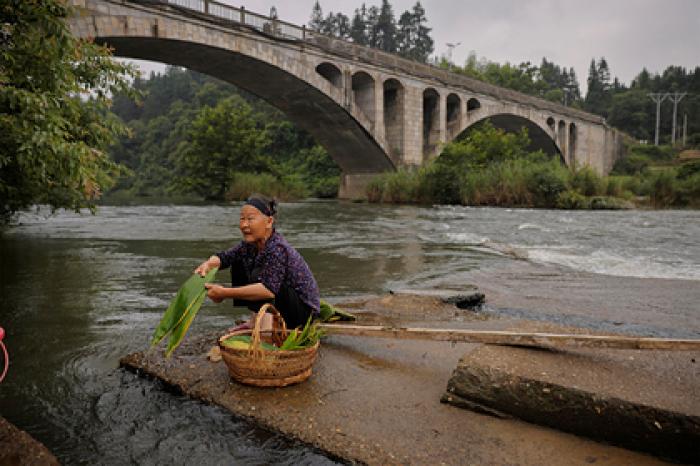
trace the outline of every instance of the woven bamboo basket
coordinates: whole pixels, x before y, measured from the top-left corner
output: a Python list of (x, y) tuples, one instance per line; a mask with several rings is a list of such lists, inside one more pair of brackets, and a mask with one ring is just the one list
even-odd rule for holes
[[(288, 333), (283, 319), (277, 310), (270, 304), (265, 304), (256, 315), (254, 325), (252, 329), (237, 331), (221, 336), (218, 342), (222, 357), (232, 378), (237, 381), (244, 384), (262, 387), (281, 387), (301, 382), (307, 379), (312, 374), (312, 367), (318, 353), (319, 341), (312, 347), (304, 349), (284, 351), (280, 350), (272, 351), (264, 350), (259, 343), (263, 341), (276, 345), (281, 345)], [(222, 343), (225, 339), (235, 335), (251, 335), (251, 344), (249, 349), (239, 349), (227, 347)], [(273, 316), (272, 331), (261, 331), (262, 317), (269, 311)]]

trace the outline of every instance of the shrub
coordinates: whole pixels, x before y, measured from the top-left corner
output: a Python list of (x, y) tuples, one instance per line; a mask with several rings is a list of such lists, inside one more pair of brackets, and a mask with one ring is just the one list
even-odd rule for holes
[(439, 159), (420, 171), (418, 186), (417, 188), (418, 196), (422, 202), (428, 202), (438, 204), (458, 204), (462, 201), (460, 190), (465, 174), (459, 166), (451, 167), (447, 164), (439, 163)]
[(641, 154), (630, 154), (616, 161), (613, 168), (612, 173), (620, 175), (632, 175), (641, 173), (647, 169), (651, 162), (651, 160), (647, 155)]
[(256, 192), (270, 196), (282, 200), (290, 200), (303, 198), (308, 195), (303, 182), (297, 177), (291, 176), (281, 180), (268, 173), (236, 173), (231, 181), (227, 192), (225, 198), (230, 201), (238, 201), (246, 199), (251, 193)]
[(619, 199), (614, 197), (604, 196), (597, 196), (590, 198), (589, 203), (590, 209), (597, 210), (617, 210), (627, 208), (627, 204)]
[(385, 180), (383, 175), (378, 175), (370, 180), (366, 187), (366, 192), (367, 200), (373, 203), (377, 203), (382, 201), (385, 187)]
[(605, 194), (608, 196), (618, 197), (622, 197), (624, 192), (622, 184), (622, 178), (620, 177), (611, 176), (604, 179), (606, 185), (605, 190)]
[(685, 177), (678, 181), (678, 201), (683, 205), (694, 207), (700, 207), (700, 172), (696, 172), (691, 176)]
[(589, 166), (584, 166), (575, 172), (571, 182), (574, 189), (585, 196), (594, 196), (603, 194), (603, 185), (601, 177)]
[(571, 190), (567, 190), (559, 194), (557, 198), (556, 207), (562, 209), (586, 209), (590, 207), (589, 201), (586, 197), (575, 191)]
[(401, 169), (395, 172), (385, 175), (385, 181), (383, 197), (384, 201), (395, 203), (400, 203), (417, 202), (418, 181), (418, 171), (413, 171)]
[(558, 161), (551, 161), (553, 162), (537, 164), (531, 167), (527, 181), (528, 189), (532, 194), (535, 206), (542, 207), (555, 207), (559, 194), (567, 190), (568, 174), (568, 170), (561, 165)]
[(653, 172), (649, 177), (649, 194), (652, 205), (656, 207), (667, 207), (673, 204), (677, 195), (675, 171), (671, 169), (664, 169)]

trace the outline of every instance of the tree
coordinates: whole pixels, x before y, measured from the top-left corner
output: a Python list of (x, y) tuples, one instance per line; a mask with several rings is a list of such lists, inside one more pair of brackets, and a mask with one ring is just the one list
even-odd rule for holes
[(373, 48), (378, 48), (380, 43), (380, 33), (378, 25), (380, 13), (380, 9), (375, 6), (371, 6), (368, 10), (367, 17), (367, 45)]
[(584, 104), (585, 110), (602, 116), (607, 118), (609, 111), (609, 107), (612, 100), (610, 72), (607, 62), (602, 56), (597, 63), (592, 59), (589, 67), (588, 88)]
[(392, 7), (388, 0), (382, 0), (382, 2), (376, 24), (377, 36), (376, 41), (377, 39), (376, 47), (387, 52), (396, 52), (396, 23)]
[(434, 40), (429, 36), (432, 29), (426, 26), (427, 22), (425, 11), (420, 2), (416, 2), (413, 8), (413, 18), (417, 31), (417, 36), (415, 42), (415, 51), (412, 57), (418, 61), (427, 62), (428, 58), (434, 51)]
[(120, 92), (131, 92), (127, 78), (136, 74), (134, 68), (112, 61), (109, 49), (73, 37), (64, 21), (71, 12), (64, 2), (57, 0), (26, 1), (20, 0), (6, 0), (1, 8), (2, 26), (0, 61), (0, 221), (7, 222), (17, 211), (35, 204), (47, 204), (54, 210), (60, 208), (93, 208), (100, 193), (112, 184), (120, 169), (104, 152), (117, 136), (127, 130), (109, 111), (110, 95)]
[(395, 42), (397, 52), (401, 55), (407, 58), (422, 62), (427, 62), (428, 57), (433, 51), (433, 41), (429, 34), (432, 29), (425, 26), (427, 22), (424, 9), (418, 1), (414, 6), (412, 11), (405, 11), (399, 19)]
[(324, 21), (322, 9), (318, 0), (313, 4), (311, 18), (308, 25), (312, 30), (317, 32), (321, 32), (324, 24)]
[(236, 172), (260, 173), (269, 171), (270, 161), (264, 154), (265, 147), (270, 143), (267, 133), (258, 128), (252, 114), (252, 108), (241, 98), (230, 97), (220, 102), (214, 107), (203, 107), (193, 123), (189, 135), (192, 145), (186, 149), (176, 161), (177, 169), (181, 176), (174, 180), (173, 190), (183, 192), (194, 192), (209, 200), (223, 200)]
[(355, 10), (350, 29), (350, 37), (353, 42), (359, 45), (368, 45), (369, 41), (368, 37), (367, 12), (364, 2), (360, 8)]

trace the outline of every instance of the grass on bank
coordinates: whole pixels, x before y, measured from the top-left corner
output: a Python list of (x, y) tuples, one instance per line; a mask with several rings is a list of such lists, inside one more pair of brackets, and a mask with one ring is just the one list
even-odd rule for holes
[(610, 176), (601, 176), (588, 166), (572, 171), (557, 160), (550, 158), (541, 152), (528, 151), (530, 143), (527, 133), (509, 134), (487, 123), (471, 133), (466, 139), (447, 144), (439, 158), (416, 170), (401, 170), (380, 175), (369, 183), (366, 192), (369, 202), (440, 204), (455, 204), (479, 206), (530, 207), (573, 209), (616, 209), (646, 206), (657, 208), (672, 207), (700, 207), (700, 160), (678, 164), (676, 153), (669, 148), (650, 146), (635, 146), (630, 148), (628, 156), (618, 162)]

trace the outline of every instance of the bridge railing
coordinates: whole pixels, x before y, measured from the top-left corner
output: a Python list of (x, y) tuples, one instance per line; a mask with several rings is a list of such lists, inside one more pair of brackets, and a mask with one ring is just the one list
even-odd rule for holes
[(232, 21), (251, 27), (268, 34), (287, 39), (306, 40), (311, 38), (314, 34), (304, 26), (300, 26), (280, 20), (276, 18), (255, 13), (247, 10), (243, 7), (239, 8), (221, 3), (214, 0), (149, 0), (148, 3), (158, 3), (167, 4), (187, 9)]

